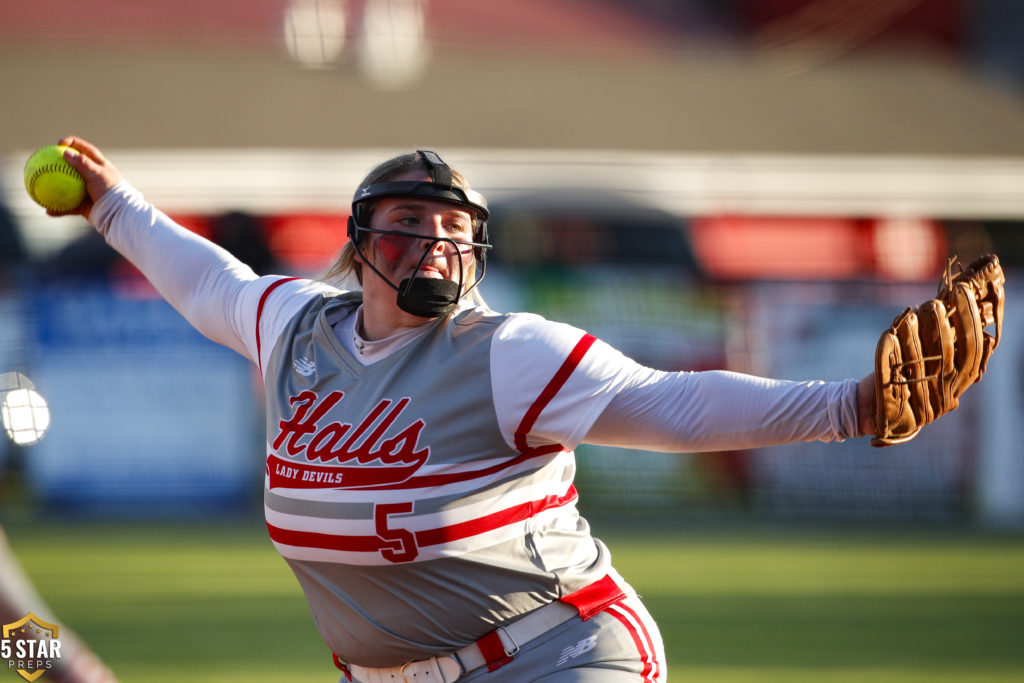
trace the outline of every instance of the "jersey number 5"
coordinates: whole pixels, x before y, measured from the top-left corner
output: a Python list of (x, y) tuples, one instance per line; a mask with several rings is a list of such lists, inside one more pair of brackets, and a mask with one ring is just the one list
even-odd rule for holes
[(410, 501), (405, 503), (381, 504), (375, 505), (374, 513), (375, 529), (377, 535), (383, 542), (380, 547), (381, 555), (386, 559), (395, 563), (412, 561), (418, 556), (418, 551), (414, 534), (406, 529), (393, 529), (388, 527), (388, 517), (392, 515), (412, 513), (413, 505)]

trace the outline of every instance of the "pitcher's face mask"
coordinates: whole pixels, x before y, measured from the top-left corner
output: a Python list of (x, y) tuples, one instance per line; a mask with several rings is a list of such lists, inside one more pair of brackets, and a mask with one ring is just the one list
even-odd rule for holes
[[(419, 317), (439, 317), (451, 312), (465, 295), (480, 283), (484, 275), (487, 250), (491, 248), (488, 240), (486, 222), (489, 216), (485, 199), (480, 193), (453, 185), (451, 170), (437, 154), (430, 151), (420, 149), (419, 153), (428, 167), (431, 181), (400, 181), (373, 183), (357, 190), (352, 203), (352, 214), (348, 222), (348, 237), (360, 259), (397, 293), (397, 304), (401, 310)], [(382, 230), (369, 227), (369, 202), (384, 198), (406, 198), (426, 199), (453, 204), (468, 210), (476, 223), (472, 241), (392, 230)], [(362, 252), (359, 243), (361, 235), (366, 232), (409, 240), (409, 247), (418, 242), (427, 244), (414, 272), (418, 272), (428, 257), (437, 250), (439, 243), (458, 256), (458, 280), (412, 276), (396, 284), (382, 274)], [(473, 253), (477, 265), (476, 276), (471, 284), (466, 282), (465, 254)]]

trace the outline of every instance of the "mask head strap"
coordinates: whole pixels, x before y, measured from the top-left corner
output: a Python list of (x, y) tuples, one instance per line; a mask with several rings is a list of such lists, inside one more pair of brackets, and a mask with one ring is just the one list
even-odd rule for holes
[(435, 184), (445, 186), (447, 186), (450, 190), (453, 186), (453, 180), (450, 167), (442, 160), (438, 154), (430, 150), (418, 150), (418, 152), (429, 167), (431, 176)]

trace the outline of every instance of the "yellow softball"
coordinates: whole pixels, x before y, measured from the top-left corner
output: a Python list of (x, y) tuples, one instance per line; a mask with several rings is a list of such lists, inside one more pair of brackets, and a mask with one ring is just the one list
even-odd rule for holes
[(59, 213), (75, 211), (86, 197), (86, 185), (81, 175), (64, 160), (63, 154), (67, 147), (60, 145), (50, 145), (37, 150), (29, 157), (24, 170), (25, 187), (30, 197), (38, 204), (48, 210)]

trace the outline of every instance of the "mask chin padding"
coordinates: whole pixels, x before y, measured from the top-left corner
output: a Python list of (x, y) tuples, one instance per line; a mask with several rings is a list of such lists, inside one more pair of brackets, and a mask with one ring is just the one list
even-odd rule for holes
[(455, 308), (459, 294), (459, 285), (454, 281), (438, 278), (427, 278), (417, 277), (403, 280), (398, 289), (397, 305), (401, 310), (419, 317), (437, 317), (447, 314)]

